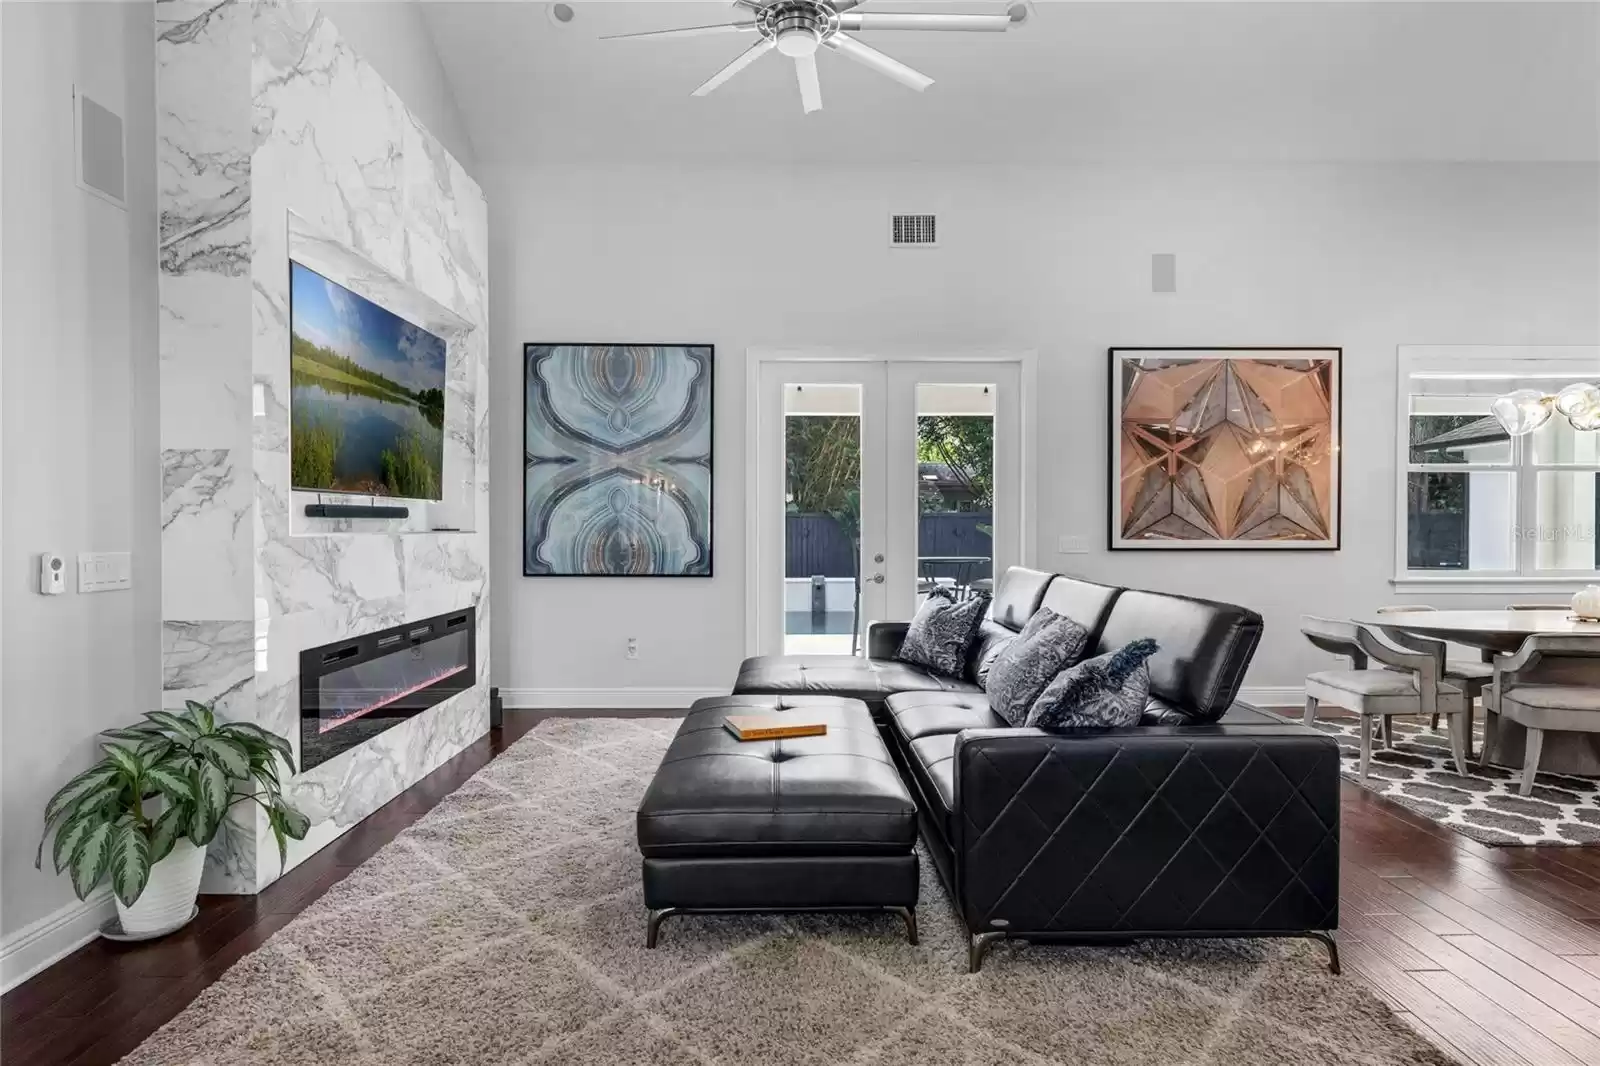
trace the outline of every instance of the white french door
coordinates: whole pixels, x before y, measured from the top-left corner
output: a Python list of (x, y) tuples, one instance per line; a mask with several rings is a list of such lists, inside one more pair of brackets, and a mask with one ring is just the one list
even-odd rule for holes
[(862, 651), (868, 621), (909, 618), (928, 591), (941, 585), (957, 595), (971, 594), (1005, 567), (1026, 562), (1027, 481), (1024, 457), (1024, 357), (980, 359), (835, 358), (786, 353), (757, 359), (752, 365), (749, 490), (754, 512), (749, 530), (748, 593), (749, 653), (853, 654)]

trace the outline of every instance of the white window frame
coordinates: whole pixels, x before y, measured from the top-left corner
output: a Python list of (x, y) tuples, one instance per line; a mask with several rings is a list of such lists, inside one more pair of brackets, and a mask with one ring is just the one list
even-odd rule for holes
[[(1537, 570), (1537, 542), (1528, 538), (1514, 538), (1516, 569), (1499, 571), (1461, 571), (1446, 573), (1408, 569), (1408, 479), (1413, 469), (1436, 469), (1436, 464), (1411, 464), (1409, 446), (1411, 381), (1416, 376), (1447, 378), (1512, 378), (1549, 377), (1553, 391), (1569, 381), (1600, 381), (1600, 346), (1399, 346), (1397, 360), (1395, 438), (1394, 576), (1390, 583), (1397, 591), (1452, 594), (1496, 593), (1563, 594), (1597, 580), (1597, 570)], [(1537, 525), (1537, 480), (1540, 471), (1583, 472), (1600, 468), (1583, 465), (1533, 464), (1530, 437), (1513, 438), (1511, 464), (1473, 463), (1448, 464), (1449, 473), (1469, 473), (1477, 471), (1508, 472), (1514, 478), (1518, 527), (1531, 528)]]

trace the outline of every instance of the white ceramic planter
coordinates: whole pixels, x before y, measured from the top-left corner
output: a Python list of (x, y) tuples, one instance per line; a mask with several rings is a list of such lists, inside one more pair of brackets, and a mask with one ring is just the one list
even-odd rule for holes
[(1589, 619), (1600, 618), (1600, 585), (1588, 585), (1573, 596), (1571, 604), (1574, 613), (1582, 618)]
[(180, 838), (169, 855), (151, 868), (149, 879), (143, 891), (132, 907), (125, 906), (120, 899), (115, 900), (122, 932), (133, 935), (148, 934), (175, 929), (187, 922), (194, 908), (203, 871), (206, 851), (194, 845), (186, 838)]

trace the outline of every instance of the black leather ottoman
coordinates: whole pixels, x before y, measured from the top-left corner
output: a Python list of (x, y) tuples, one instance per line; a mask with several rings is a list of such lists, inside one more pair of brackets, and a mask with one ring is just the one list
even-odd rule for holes
[[(830, 697), (738, 695), (697, 700), (668, 749), (638, 809), (637, 825), (648, 919), (647, 946), (654, 948), (661, 920), (675, 913), (848, 910), (891, 910), (903, 917), (911, 942), (916, 943), (915, 908), (918, 896), (917, 809), (866, 707), (859, 700)], [(787, 714), (828, 723), (828, 735), (776, 741), (740, 742), (723, 727), (727, 714)]]

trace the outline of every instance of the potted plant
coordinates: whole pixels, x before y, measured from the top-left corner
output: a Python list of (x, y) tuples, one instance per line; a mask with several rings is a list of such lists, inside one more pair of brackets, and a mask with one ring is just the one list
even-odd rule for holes
[(310, 820), (282, 800), (278, 758), (293, 770), (292, 748), (286, 739), (247, 722), (218, 722), (209, 706), (188, 700), (185, 712), (153, 711), (137, 726), (103, 732), (105, 758), (64, 785), (47, 804), (36, 867), (42, 867), (44, 847), (54, 833), (52, 856), (56, 873), (69, 872), (75, 893), (81, 901), (104, 879), (110, 880), (123, 932), (137, 936), (169, 931), (186, 924), (194, 910), (206, 850), (233, 804), (250, 800), (264, 808), (284, 863), (287, 839), (303, 840)]

